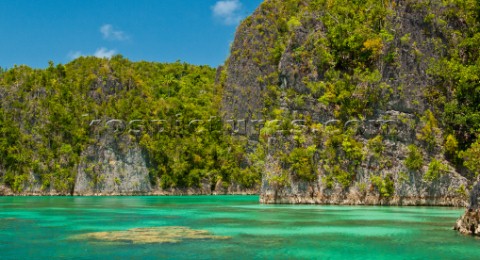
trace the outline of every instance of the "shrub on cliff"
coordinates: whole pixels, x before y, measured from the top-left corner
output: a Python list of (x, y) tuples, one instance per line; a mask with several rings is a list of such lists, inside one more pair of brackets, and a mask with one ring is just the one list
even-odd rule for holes
[(421, 169), (424, 163), (423, 160), (423, 156), (418, 147), (412, 144), (408, 146), (408, 152), (407, 157), (405, 161), (405, 165), (409, 170), (413, 171), (417, 171)]

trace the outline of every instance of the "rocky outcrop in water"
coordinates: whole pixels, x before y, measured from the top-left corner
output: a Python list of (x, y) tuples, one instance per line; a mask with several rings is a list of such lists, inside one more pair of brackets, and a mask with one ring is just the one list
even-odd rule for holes
[(464, 215), (459, 218), (454, 226), (454, 230), (456, 230), (463, 234), (467, 235), (471, 235), (480, 236), (480, 210), (479, 206), (480, 198), (480, 181), (473, 188), (470, 197), (470, 203), (468, 208), (465, 212)]

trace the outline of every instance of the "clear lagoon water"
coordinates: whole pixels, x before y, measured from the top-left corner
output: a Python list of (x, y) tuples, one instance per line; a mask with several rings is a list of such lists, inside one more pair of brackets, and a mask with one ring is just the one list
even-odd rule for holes
[[(392, 207), (260, 205), (257, 196), (187, 196), (183, 197), (0, 197), (0, 259), (290, 259), (479, 259), (480, 249), (480, 239), (458, 234), (451, 229), (455, 221), (462, 213), (464, 209), (431, 207)], [(72, 236), (105, 231), (121, 231), (137, 228), (164, 227), (177, 226), (198, 230), (205, 230), (216, 236), (228, 236), (230, 239), (185, 239), (177, 243), (134, 243), (130, 242), (112, 243), (89, 240), (71, 240)]]

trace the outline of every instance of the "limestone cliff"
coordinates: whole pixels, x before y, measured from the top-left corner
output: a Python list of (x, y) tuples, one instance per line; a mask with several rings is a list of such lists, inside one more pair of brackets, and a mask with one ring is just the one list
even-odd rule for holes
[(81, 163), (75, 167), (75, 181), (69, 190), (59, 191), (52, 187), (45, 188), (39, 176), (33, 173), (23, 182), (22, 192), (15, 192), (8, 186), (0, 185), (0, 196), (62, 196), (69, 195), (80, 196), (157, 195), (220, 195), (224, 194), (235, 195), (247, 195), (258, 194), (259, 189), (255, 187), (247, 188), (236, 183), (226, 185), (220, 180), (212, 186), (209, 179), (204, 179), (198, 187), (163, 188), (158, 185), (153, 185), (150, 174), (148, 154), (136, 141), (124, 136), (118, 137), (112, 133), (101, 136), (91, 145), (86, 148), (82, 153)]
[(455, 82), (446, 82), (442, 75), (442, 62), (456, 55), (470, 55), (468, 49), (453, 51), (478, 21), (466, 18), (478, 11), (478, 5), (463, 6), (443, 1), (349, 1), (267, 0), (239, 26), (231, 51), (231, 55), (222, 71), (224, 77), (223, 118), (232, 125), (232, 135), (247, 135), (251, 153), (264, 153), (261, 203), (379, 204), (396, 205), (439, 205), (464, 206), (472, 176), (459, 162), (445, 140), (451, 140), (456, 150), (456, 136), (463, 138), (469, 134), (458, 135), (462, 130), (448, 124), (444, 104), (454, 99)]
[(122, 194), (126, 195), (131, 194), (147, 194), (152, 191), (152, 187), (149, 177), (149, 172), (145, 158), (142, 150), (137, 143), (126, 138), (116, 138), (112, 135), (106, 135), (94, 144), (88, 147), (83, 153), (84, 160), (78, 167), (74, 189), (74, 195), (99, 194), (103, 195)]
[(37, 174), (31, 173), (29, 178), (24, 181), (21, 192), (15, 192), (8, 186), (0, 185), (0, 196), (64, 196), (68, 195), (79, 196), (106, 196), (149, 195), (247, 195), (258, 194), (259, 187), (247, 188), (237, 183), (226, 184), (219, 180), (212, 186), (210, 179), (204, 179), (198, 187), (163, 188), (158, 185), (154, 185), (151, 179), (147, 152), (138, 145), (135, 141), (125, 137), (117, 138), (112, 135), (104, 135), (82, 152), (82, 161), (76, 168), (74, 185), (68, 191), (59, 191), (52, 187), (45, 188)]

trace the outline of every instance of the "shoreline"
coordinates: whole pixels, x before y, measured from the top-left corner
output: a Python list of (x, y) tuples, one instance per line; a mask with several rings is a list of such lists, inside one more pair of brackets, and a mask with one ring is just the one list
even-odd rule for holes
[(415, 204), (411, 203), (407, 204), (383, 203), (366, 203), (336, 202), (321, 202), (309, 203), (305, 202), (295, 203), (291, 203), (283, 201), (274, 203), (270, 202), (266, 202), (262, 200), (262, 194), (254, 193), (227, 193), (223, 194), (86, 194), (82, 195), (54, 194), (9, 194), (7, 195), (1, 194), (0, 197), (53, 197), (68, 197), (72, 198), (77, 197), (119, 197), (117, 198), (126, 197), (193, 197), (198, 196), (198, 197), (239, 196), (245, 197), (254, 196), (258, 196), (259, 198), (258, 205), (275, 206), (275, 205), (282, 206), (288, 206), (286, 205), (295, 206), (342, 206), (349, 207), (347, 206), (372, 207), (424, 207), (428, 208), (433, 207), (460, 209), (465, 209), (464, 206), (449, 204), (439, 204), (425, 203)]
[(391, 206), (396, 207), (439, 207), (462, 208), (466, 208), (466, 201), (458, 197), (405, 197), (395, 196), (389, 199), (371, 195), (367, 196), (323, 196), (319, 194), (316, 196), (303, 196), (299, 194), (288, 196), (275, 196), (275, 194), (263, 193), (256, 189), (213, 191), (208, 192), (201, 189), (184, 189), (160, 190), (148, 192), (92, 192), (78, 193), (80, 192), (65, 193), (53, 191), (46, 191), (42, 192), (34, 191), (27, 191), (15, 193), (10, 189), (4, 186), (0, 190), (0, 197), (163, 197), (214, 196), (259, 196), (258, 203), (262, 205), (294, 205), (343, 206), (376, 206), (387, 207)]
[(204, 197), (211, 196), (262, 196), (257, 193), (236, 193), (234, 194), (84, 194), (80, 195), (76, 194), (72, 195), (66, 194), (0, 194), (0, 197), (173, 197), (177, 196), (177, 197), (200, 196), (206, 196)]
[(349, 196), (316, 196), (312, 197), (304, 196), (292, 196), (276, 197), (271, 194), (260, 194), (260, 203), (264, 204), (279, 205), (327, 205), (363, 206), (411, 206), (440, 207), (444, 207), (467, 208), (467, 202), (461, 198), (457, 197), (406, 197), (394, 196), (390, 198), (383, 198), (376, 196), (365, 196), (361, 197)]

